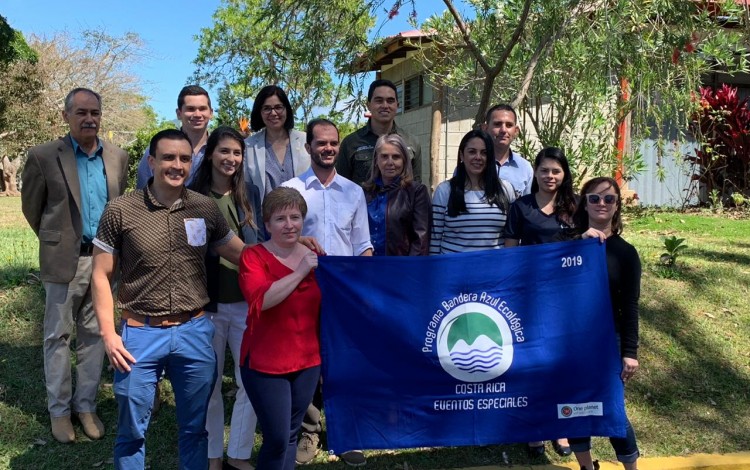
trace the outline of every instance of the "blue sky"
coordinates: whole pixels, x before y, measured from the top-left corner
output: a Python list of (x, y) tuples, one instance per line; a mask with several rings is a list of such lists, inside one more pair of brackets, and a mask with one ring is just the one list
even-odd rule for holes
[[(143, 39), (148, 50), (148, 55), (136, 72), (143, 80), (142, 88), (145, 94), (151, 98), (150, 103), (159, 115), (173, 120), (177, 94), (194, 70), (192, 62), (197, 53), (198, 45), (194, 38), (203, 27), (210, 27), (213, 15), (221, 0), (133, 0), (118, 2), (85, 3), (77, 1), (41, 0), (3, 0), (0, 6), (0, 14), (6, 18), (11, 27), (28, 35), (52, 36), (55, 32), (66, 31), (76, 38), (77, 32), (88, 29), (101, 29), (113, 36), (120, 36), (127, 32), (135, 32)], [(408, 11), (403, 11), (380, 31), (381, 36), (412, 29), (407, 23)], [(420, 9), (419, 13), (421, 22), (443, 2), (429, 1), (427, 11)], [(379, 11), (378, 25), (384, 15)]]

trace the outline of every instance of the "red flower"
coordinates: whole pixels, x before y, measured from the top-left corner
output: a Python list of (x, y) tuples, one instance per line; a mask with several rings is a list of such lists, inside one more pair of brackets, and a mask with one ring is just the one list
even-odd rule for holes
[(673, 52), (672, 55), (672, 63), (676, 65), (679, 61), (680, 56), (680, 52), (679, 48), (675, 47)]

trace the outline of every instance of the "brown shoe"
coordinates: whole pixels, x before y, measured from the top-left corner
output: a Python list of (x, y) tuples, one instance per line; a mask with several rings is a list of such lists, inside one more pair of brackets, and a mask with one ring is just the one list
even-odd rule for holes
[(75, 441), (75, 433), (69, 416), (63, 416), (61, 417), (51, 418), (51, 428), (53, 436), (59, 443), (70, 443)]
[(83, 428), (84, 432), (90, 439), (97, 440), (102, 438), (105, 433), (104, 425), (95, 413), (78, 413), (78, 418)]

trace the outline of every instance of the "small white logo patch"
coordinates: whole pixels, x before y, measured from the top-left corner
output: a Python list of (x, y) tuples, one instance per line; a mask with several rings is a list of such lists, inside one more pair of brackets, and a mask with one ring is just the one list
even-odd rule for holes
[(202, 246), (206, 244), (206, 228), (205, 219), (201, 218), (186, 218), (184, 221), (187, 237), (188, 244), (191, 246)]
[(568, 404), (557, 404), (558, 414), (558, 419), (563, 419), (588, 416), (603, 416), (603, 406), (602, 402), (586, 402), (588, 403)]

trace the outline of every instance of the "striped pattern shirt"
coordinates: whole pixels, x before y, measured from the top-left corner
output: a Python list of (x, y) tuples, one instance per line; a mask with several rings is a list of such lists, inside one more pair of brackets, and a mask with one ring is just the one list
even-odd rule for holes
[[(507, 213), (501, 208), (495, 205), (489, 205), (485, 200), (483, 191), (466, 191), (464, 196), (468, 212), (460, 214), (456, 217), (448, 217), (447, 208), (450, 191), (450, 181), (444, 181), (437, 187), (433, 196), (432, 209), (433, 222), (430, 249), (430, 255), (502, 248), (504, 243), (503, 232), (507, 217)], [(513, 187), (506, 181), (501, 181), (503, 189), (511, 202), (515, 199)]]

